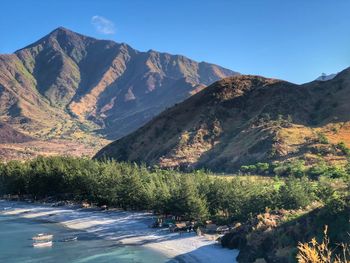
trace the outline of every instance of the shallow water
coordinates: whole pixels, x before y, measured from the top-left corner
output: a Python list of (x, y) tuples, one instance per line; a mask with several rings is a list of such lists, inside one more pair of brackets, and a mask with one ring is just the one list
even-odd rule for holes
[[(164, 256), (154, 251), (142, 247), (130, 246), (119, 246), (116, 242), (99, 239), (90, 234), (83, 232), (72, 231), (58, 224), (52, 223), (39, 222), (8, 216), (4, 216), (0, 215), (0, 262), (13, 263), (37, 263), (42, 262), (49, 263), (53, 262), (58, 263), (62, 262), (83, 263), (111, 263), (161, 263), (170, 261)], [(54, 234), (54, 240), (53, 247), (49, 248), (33, 248), (31, 238), (38, 233), (50, 233)], [(63, 239), (70, 236), (78, 236), (78, 241), (66, 242), (59, 242)]]

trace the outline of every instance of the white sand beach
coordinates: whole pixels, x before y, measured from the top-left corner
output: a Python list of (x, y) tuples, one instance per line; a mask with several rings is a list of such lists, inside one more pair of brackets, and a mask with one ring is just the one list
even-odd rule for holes
[(193, 233), (185, 233), (180, 235), (179, 233), (171, 233), (166, 229), (158, 229), (150, 228), (154, 216), (150, 213), (140, 212), (112, 211), (92, 211), (88, 209), (81, 209), (66, 207), (59, 208), (43, 205), (32, 204), (20, 202), (0, 201), (0, 215), (8, 215), (35, 220), (42, 220), (51, 222), (60, 223), (70, 229), (87, 231), (96, 235), (104, 239), (113, 240), (119, 244), (144, 246), (151, 249), (158, 251), (170, 258), (171, 262), (206, 263), (234, 263), (238, 254), (238, 250), (231, 250), (222, 248), (217, 242), (208, 240), (204, 237), (197, 236)]

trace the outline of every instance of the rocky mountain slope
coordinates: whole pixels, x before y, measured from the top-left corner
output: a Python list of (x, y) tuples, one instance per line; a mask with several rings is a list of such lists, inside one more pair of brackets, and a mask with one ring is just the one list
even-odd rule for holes
[(31, 141), (33, 140), (33, 138), (15, 130), (10, 126), (6, 124), (2, 123), (0, 123), (0, 143), (14, 143), (18, 142), (19, 143)]
[(97, 158), (106, 157), (129, 161), (144, 162), (151, 165), (158, 165), (162, 167), (207, 168), (216, 171), (234, 171), (243, 165), (267, 161), (283, 161), (301, 158), (310, 163), (318, 161), (321, 157), (327, 162), (343, 162), (346, 158), (342, 150), (336, 144), (341, 141), (350, 146), (350, 103), (350, 68), (337, 75), (334, 79), (327, 81), (316, 81), (302, 85), (298, 85), (275, 79), (269, 79), (257, 76), (237, 76), (224, 79), (213, 84), (180, 104), (168, 109), (152, 121), (135, 132), (107, 146), (97, 154)]
[(237, 73), (221, 67), (203, 62), (198, 63), (183, 56), (156, 52), (157, 51), (140, 52), (127, 45), (105, 40), (99, 40), (76, 33), (64, 28), (58, 28), (38, 41), (12, 54), (0, 56), (0, 121), (7, 124), (17, 131), (41, 140), (63, 139), (74, 140), (97, 148), (107, 142), (101, 136), (108, 139), (117, 139), (138, 128), (168, 107), (182, 101), (217, 80)]

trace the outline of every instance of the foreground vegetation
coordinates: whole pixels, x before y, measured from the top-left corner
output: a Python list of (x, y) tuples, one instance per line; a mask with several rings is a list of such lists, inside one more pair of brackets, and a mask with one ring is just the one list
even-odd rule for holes
[[(307, 242), (314, 236), (321, 236), (323, 225), (329, 225), (331, 238), (335, 242), (347, 241), (350, 230), (349, 217), (350, 208), (348, 171), (344, 169), (342, 173), (322, 173), (317, 176), (312, 175), (303, 166), (292, 164), (286, 168), (274, 166), (275, 171), (288, 171), (288, 176), (271, 177), (243, 176), (218, 176), (202, 170), (189, 173), (184, 173), (174, 170), (164, 170), (127, 163), (119, 163), (112, 161), (98, 161), (85, 158), (59, 157), (42, 157), (26, 162), (14, 161), (0, 164), (0, 194), (27, 196), (37, 200), (49, 197), (63, 200), (86, 201), (99, 205), (106, 205), (129, 210), (148, 210), (156, 213), (176, 215), (186, 220), (197, 220), (201, 222), (210, 219), (219, 224), (237, 225), (234, 231), (222, 239), (222, 245), (241, 250), (239, 258), (243, 262), (253, 262), (259, 258), (270, 258), (281, 257), (283, 262), (288, 262), (290, 258), (296, 259), (298, 241)], [(272, 167), (257, 163), (253, 169), (266, 171)], [(329, 166), (318, 167), (320, 171), (334, 171)], [(284, 249), (289, 249), (288, 256), (281, 254)]]
[(324, 236), (321, 242), (317, 242), (316, 238), (313, 238), (310, 242), (304, 243), (299, 243), (298, 248), (298, 253), (297, 258), (299, 263), (350, 263), (350, 249), (347, 244), (342, 243), (338, 245), (340, 249), (340, 253), (334, 255), (334, 251), (330, 245), (330, 240), (328, 236), (327, 229), (328, 231), (328, 226), (326, 226), (324, 232)]

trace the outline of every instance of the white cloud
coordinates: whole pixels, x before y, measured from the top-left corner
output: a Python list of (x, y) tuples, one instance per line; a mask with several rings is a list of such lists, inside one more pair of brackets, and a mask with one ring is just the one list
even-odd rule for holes
[(103, 34), (108, 35), (115, 34), (116, 31), (114, 23), (106, 18), (96, 15), (91, 18), (91, 22), (95, 28), (97, 32)]

